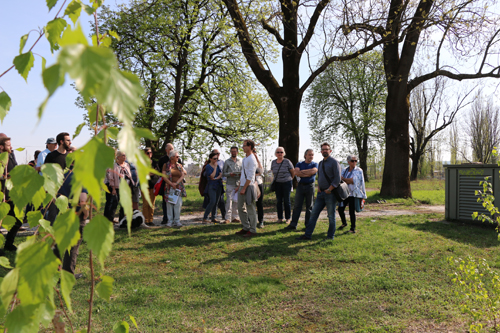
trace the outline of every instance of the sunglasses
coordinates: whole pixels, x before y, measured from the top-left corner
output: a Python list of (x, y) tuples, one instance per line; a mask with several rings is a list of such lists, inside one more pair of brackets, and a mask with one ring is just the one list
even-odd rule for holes
[(279, 152), (275, 152), (279, 154), (285, 153), (283, 152), (277, 151)]
[(357, 160), (352, 160), (349, 162), (357, 162)]

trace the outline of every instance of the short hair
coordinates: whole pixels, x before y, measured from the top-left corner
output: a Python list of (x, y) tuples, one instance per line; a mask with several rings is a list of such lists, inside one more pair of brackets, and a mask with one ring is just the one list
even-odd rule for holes
[(178, 151), (174, 150), (173, 150), (171, 151), (170, 151), (168, 155), (169, 159), (173, 157), (177, 154), (178, 154)]
[(210, 153), (209, 158), (210, 161), (214, 156), (219, 155), (216, 153), (212, 153), (214, 152)]
[(34, 153), (34, 159), (37, 160), (38, 156), (39, 155), (41, 151), (40, 150), (36, 150)]
[(252, 150), (253, 150), (255, 146), (255, 142), (249, 139), (246, 139), (245, 141), (244, 139), (244, 144), (245, 142), (246, 146), (250, 146)]
[(4, 136), (6, 137), (0, 137), (0, 144), (1, 146), (5, 146), (6, 141), (10, 141), (11, 139), (12, 138), (8, 137)]
[(349, 156), (348, 154), (346, 161), (347, 159), (347, 162), (351, 161), (353, 158), (357, 160), (358, 159), (357, 155), (351, 154)]
[(323, 148), (323, 146), (328, 146), (329, 149), (331, 149), (331, 147), (329, 143), (325, 142), (321, 144), (321, 148)]
[(151, 151), (152, 151), (151, 147), (146, 147), (145, 149), (144, 147), (144, 152)]
[(306, 151), (304, 153), (304, 158), (305, 158), (309, 151), (313, 151), (314, 153), (313, 149), (309, 148), (310, 149), (306, 149)]
[(65, 136), (70, 136), (70, 134), (66, 132), (63, 132), (59, 133), (56, 137), (56, 141), (58, 145), (62, 145), (59, 143), (62, 141), (64, 141)]
[(126, 155), (125, 153), (119, 150), (117, 150), (116, 153), (115, 160), (118, 160), (119, 157)]
[(165, 151), (169, 145), (173, 147), (171, 148), (174, 149), (174, 145), (171, 143), (167, 143), (165, 147)]
[(278, 149), (282, 149), (283, 151), (283, 156), (287, 155), (286, 154), (286, 152), (284, 148), (285, 147), (280, 146), (276, 148), (275, 151), (275, 155)]
[(211, 152), (212, 153), (219, 154), (220, 156), (220, 151), (219, 153), (215, 153), (216, 150), (218, 151), (218, 149), (213, 149)]
[(238, 147), (234, 146), (233, 145), (230, 149), (230, 150), (235, 149), (238, 151)]

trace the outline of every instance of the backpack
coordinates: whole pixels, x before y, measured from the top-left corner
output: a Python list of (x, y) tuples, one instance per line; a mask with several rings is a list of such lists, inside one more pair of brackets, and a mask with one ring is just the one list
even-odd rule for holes
[[(141, 226), (144, 222), (145, 220), (144, 216), (141, 211), (137, 210), (134, 210), (132, 218), (131, 229), (137, 228)], [(125, 216), (120, 222), (119, 227), (122, 228), (127, 228), (127, 220)]]

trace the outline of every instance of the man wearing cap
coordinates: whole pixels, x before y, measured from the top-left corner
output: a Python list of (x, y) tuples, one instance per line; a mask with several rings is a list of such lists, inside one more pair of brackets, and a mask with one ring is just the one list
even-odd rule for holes
[(48, 154), (56, 149), (57, 145), (55, 138), (48, 138), (46, 141), (46, 149), (41, 152), (38, 156), (36, 163), (36, 168), (35, 166), (36, 172), (37, 170), (41, 176), (43, 174), (40, 172), (41, 166), (45, 163), (45, 159)]

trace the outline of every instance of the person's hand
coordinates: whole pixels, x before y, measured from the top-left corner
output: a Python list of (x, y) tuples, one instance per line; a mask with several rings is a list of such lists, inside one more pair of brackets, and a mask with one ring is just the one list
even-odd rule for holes
[(230, 173), (231, 178), (232, 177), (235, 177), (237, 175), (233, 173)]
[(116, 189), (113, 188), (112, 193), (112, 195), (116, 195), (117, 191), (116, 193)]
[(246, 189), (243, 187), (240, 192), (241, 195), (245, 195)]

